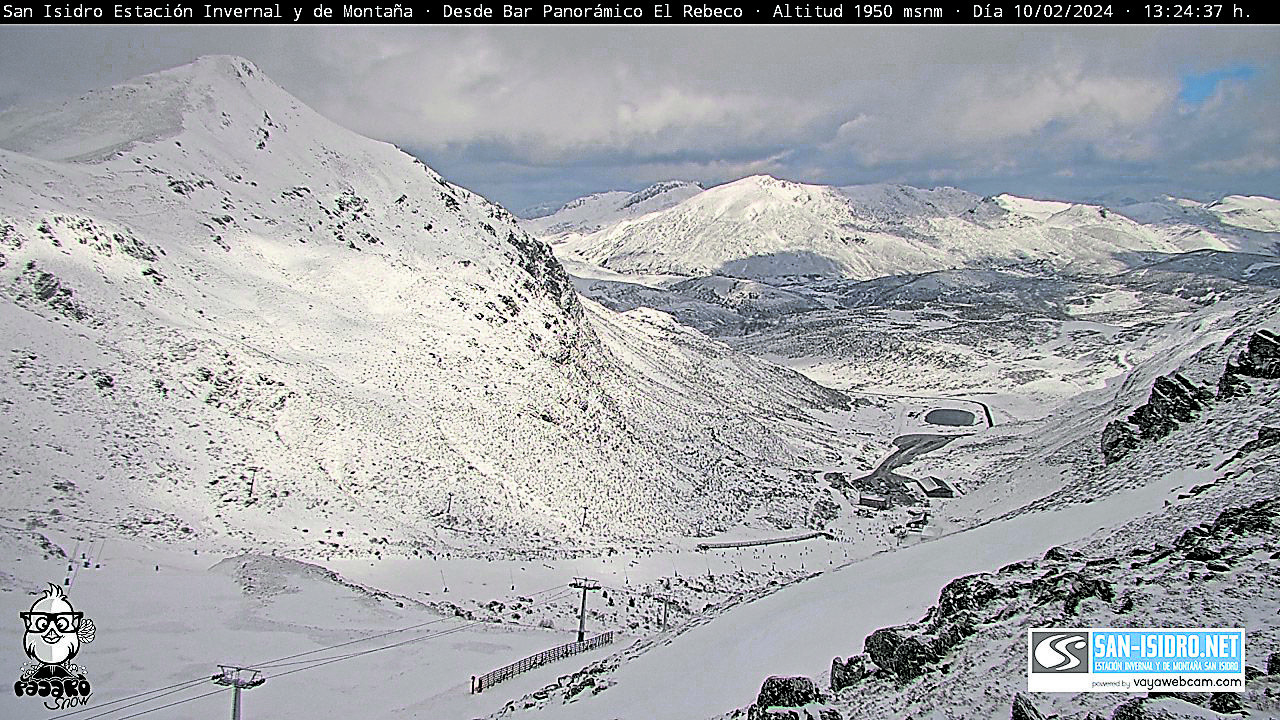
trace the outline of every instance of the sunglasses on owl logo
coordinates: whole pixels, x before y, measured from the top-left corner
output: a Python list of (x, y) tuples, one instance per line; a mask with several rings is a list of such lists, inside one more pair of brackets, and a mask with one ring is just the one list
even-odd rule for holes
[(79, 629), (84, 613), (77, 611), (72, 612), (53, 613), (37, 612), (21, 612), (20, 616), (25, 621), (27, 630), (42, 633), (48, 630), (51, 625), (59, 632), (68, 633)]

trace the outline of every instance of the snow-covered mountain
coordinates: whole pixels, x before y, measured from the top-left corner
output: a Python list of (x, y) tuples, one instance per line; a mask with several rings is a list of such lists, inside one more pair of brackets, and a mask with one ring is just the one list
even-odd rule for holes
[[(220, 55), (55, 105), (0, 114), (0, 332), (7, 342), (0, 385), (5, 506), (11, 520), (69, 529), (83, 518), (141, 536), (292, 548), (301, 553), (368, 552), (378, 544), (417, 547), (481, 537), (495, 544), (530, 548), (564, 536), (650, 538), (730, 523), (773, 492), (773, 469), (803, 466), (845, 442), (813, 412), (846, 407), (846, 399), (789, 371), (749, 358), (646, 309), (621, 315), (579, 298), (547, 246), (527, 235), (510, 213), (453, 184), (391, 145), (362, 138), (317, 115), (243, 59)], [(16, 499), (48, 498), (36, 507)]]
[(1155, 200), (1121, 206), (1117, 210), (1128, 217), (1157, 229), (1188, 249), (1201, 247), (1238, 252), (1269, 254), (1280, 254), (1280, 200), (1259, 196), (1229, 195), (1216, 202), (1206, 203), (1166, 196)]
[(526, 213), (522, 224), (529, 232), (550, 242), (561, 241), (570, 235), (595, 232), (619, 221), (667, 209), (703, 191), (702, 186), (694, 182), (674, 180), (656, 183), (638, 192), (612, 191), (593, 194), (575, 199), (561, 206)]
[[(796, 183), (765, 176), (753, 176), (706, 190), (666, 210), (566, 238), (557, 251), (625, 273), (669, 273), (694, 276), (717, 275), (758, 279), (794, 276), (859, 279), (969, 267), (987, 267), (1037, 263), (1074, 272), (1116, 272), (1157, 253), (1174, 253), (1196, 249), (1259, 249), (1249, 237), (1260, 231), (1223, 225), (1200, 236), (1145, 225), (1103, 207), (1030, 200), (1008, 196), (985, 198), (952, 188), (922, 190), (905, 186), (879, 185), (840, 188)], [(1256, 225), (1263, 216), (1252, 210), (1246, 221)]]

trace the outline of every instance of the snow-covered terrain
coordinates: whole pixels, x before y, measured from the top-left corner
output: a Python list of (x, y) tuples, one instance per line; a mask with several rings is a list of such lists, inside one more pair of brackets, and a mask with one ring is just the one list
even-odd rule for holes
[[(1172, 198), (1118, 208), (896, 185), (833, 188), (755, 176), (708, 189), (682, 181), (590, 196), (524, 221), (449, 181), (393, 146), (356, 135), (320, 117), (241, 58), (216, 56), (60, 103), (0, 113), (0, 512), (0, 599), (21, 612), (48, 582), (61, 582), (98, 631), (79, 659), (95, 685), (87, 716), (205, 717), (226, 711), (230, 691), (209, 681), (219, 662), (259, 668), (267, 682), (244, 693), (248, 716), (411, 718), (802, 718), (1005, 718), (1025, 682), (1024, 630), (1034, 624), (1245, 626), (1253, 666), (1280, 648), (1274, 502), (1280, 446), (1280, 237), (1276, 200), (1242, 195), (1207, 204)], [(470, 678), (575, 639), (580, 607), (573, 577), (592, 578), (586, 633), (616, 632), (614, 643), (541, 666), (473, 695)], [(752, 704), (767, 675), (808, 675), (823, 692), (806, 710), (773, 714)], [(1020, 698), (1017, 703), (1066, 719), (1114, 711), (1114, 696)], [(1154, 700), (1146, 717), (1215, 717), (1225, 701)], [(1261, 678), (1241, 700), (1254, 717), (1276, 717), (1276, 679)], [(49, 717), (42, 702), (8, 695), (0, 717)], [(908, 635), (925, 651), (898, 653)]]
[[(596, 231), (558, 238), (561, 253), (626, 273), (670, 273), (693, 276), (716, 275), (755, 279), (802, 276), (865, 280), (887, 276), (968, 267), (997, 267), (1034, 263), (1075, 272), (1117, 271), (1138, 264), (1152, 253), (1170, 253), (1198, 249), (1258, 250), (1257, 235), (1266, 215), (1250, 206), (1233, 226), (1221, 221), (1190, 234), (1181, 228), (1149, 227), (1104, 207), (1020, 199), (1007, 195), (992, 199), (950, 188), (922, 190), (905, 186), (880, 185), (839, 188), (796, 183), (765, 176), (754, 176), (705, 190), (662, 212), (621, 220)], [(556, 214), (539, 220), (554, 225)]]
[[(3, 331), (6, 338), (5, 413), (16, 420), (5, 428), (6, 491), (16, 498), (52, 484), (65, 518), (91, 507), (98, 520), (170, 540), (266, 544), (316, 556), (368, 550), (371, 541), (412, 551), (484, 534), (506, 548), (519, 536), (532, 550), (553, 538), (626, 537), (636, 541), (694, 529), (725, 527), (769, 492), (768, 469), (807, 466), (849, 443), (811, 413), (851, 407), (847, 399), (798, 375), (748, 358), (649, 311), (615, 314), (579, 298), (546, 246), (528, 237), (505, 210), (451, 184), (396, 148), (355, 136), (314, 114), (243, 60), (215, 56), (32, 114), (21, 110), (0, 117)], [(51, 508), (18, 508), (15, 519), (46, 515)], [(585, 532), (579, 519), (583, 505), (595, 508)]]
[(562, 241), (573, 235), (593, 232), (624, 219), (634, 218), (667, 209), (701, 192), (703, 188), (699, 184), (686, 181), (673, 180), (656, 183), (637, 192), (611, 191), (585, 196), (544, 212), (526, 212), (526, 218), (520, 222), (530, 233), (552, 242)]

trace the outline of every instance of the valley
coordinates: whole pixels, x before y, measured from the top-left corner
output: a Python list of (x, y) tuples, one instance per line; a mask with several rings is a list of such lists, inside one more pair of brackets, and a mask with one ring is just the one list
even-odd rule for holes
[[(220, 663), (258, 670), (266, 682), (245, 692), (246, 707), (269, 717), (592, 718), (1007, 717), (1025, 683), (1021, 642), (1029, 623), (1176, 623), (1248, 628), (1250, 664), (1264, 668), (1277, 644), (1274, 508), (1280, 400), (1280, 201), (1256, 196), (1096, 205), (885, 184), (833, 187), (755, 175), (715, 186), (677, 180), (591, 195), (521, 217), (450, 181), (397, 147), (352, 133), (316, 113), (242, 57), (212, 56), (57, 104), (0, 112), (0, 416), (1, 597), (20, 610), (49, 583), (62, 586), (98, 627), (82, 658), (96, 689), (85, 716), (117, 720), (175, 705), (178, 718), (225, 712), (228, 692), (207, 682)], [(470, 678), (575, 640), (579, 624), (613, 642), (534, 668), (475, 694)], [(754, 701), (765, 677), (812, 677), (823, 690), (786, 716)], [(1101, 693), (1037, 700), (1049, 716), (1083, 720), (1118, 704)], [(964, 606), (978, 621), (947, 625), (971, 574), (1002, 589)], [(1256, 718), (1276, 711), (1271, 677), (1244, 697)], [(47, 717), (47, 708), (9, 696), (4, 717)], [(926, 638), (917, 653), (898, 653), (898, 634)], [(1214, 546), (1198, 556), (1184, 538), (1203, 536)], [(1131, 557), (1128, 575), (1106, 557)], [(1218, 596), (1188, 591), (1213, 582)]]

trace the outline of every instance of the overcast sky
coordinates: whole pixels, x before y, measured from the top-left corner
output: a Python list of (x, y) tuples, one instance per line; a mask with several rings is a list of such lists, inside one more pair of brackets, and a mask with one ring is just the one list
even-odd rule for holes
[(1143, 198), (1163, 192), (1201, 197), (1232, 193), (1280, 195), (1280, 28), (1180, 28), (632, 27), (544, 27), (0, 28), (0, 108), (27, 101), (72, 95), (216, 52), (244, 55), (301, 100), (350, 129), (403, 146), (452, 180), (516, 209), (608, 189), (637, 189), (655, 181), (679, 177), (714, 184), (757, 172), (817, 183), (896, 182), (1082, 200), (1120, 193)]

